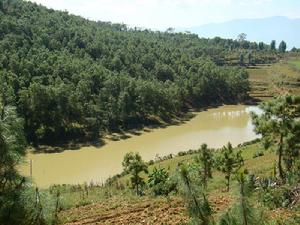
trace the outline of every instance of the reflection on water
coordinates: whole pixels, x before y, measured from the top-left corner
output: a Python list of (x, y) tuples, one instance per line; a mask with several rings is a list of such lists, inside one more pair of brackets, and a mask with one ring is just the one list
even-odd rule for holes
[[(234, 145), (257, 138), (257, 136), (253, 131), (249, 111), (259, 112), (257, 107), (237, 105), (238, 106), (224, 106), (196, 113), (195, 117), (183, 124), (156, 129), (128, 139), (117, 141), (106, 141), (106, 145), (100, 148), (92, 147), (84, 147), (80, 150), (49, 154), (28, 154), (27, 159), (33, 161), (33, 178), (37, 185), (42, 186), (47, 186), (54, 183), (59, 184), (74, 184), (93, 181), (96, 182), (101, 182), (113, 175), (122, 171), (121, 161), (126, 152), (133, 151), (138, 151), (146, 161), (154, 158), (157, 154), (161, 156), (166, 155), (171, 153), (175, 154), (181, 151), (198, 148), (203, 143), (207, 143), (208, 146), (216, 148), (221, 147), (229, 141)], [(25, 165), (20, 169), (25, 175), (29, 175), (29, 166)]]

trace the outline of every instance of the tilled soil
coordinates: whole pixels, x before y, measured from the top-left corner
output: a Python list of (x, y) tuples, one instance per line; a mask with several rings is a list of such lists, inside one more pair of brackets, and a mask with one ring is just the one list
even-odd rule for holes
[[(96, 224), (135, 225), (147, 225), (158, 224), (162, 225), (175, 224), (187, 224), (189, 218), (186, 211), (186, 208), (181, 198), (173, 197), (169, 199), (163, 198), (143, 198), (131, 200), (112, 198), (104, 202), (80, 207), (63, 212), (59, 215), (64, 222), (65, 225), (92, 225)], [(230, 205), (232, 201), (232, 198), (221, 196), (209, 198), (215, 211), (222, 211)]]

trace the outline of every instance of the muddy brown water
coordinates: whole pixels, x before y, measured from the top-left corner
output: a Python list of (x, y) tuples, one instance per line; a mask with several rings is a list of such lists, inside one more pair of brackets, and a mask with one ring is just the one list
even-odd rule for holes
[(162, 156), (169, 154), (175, 154), (181, 151), (186, 151), (190, 149), (197, 149), (202, 143), (206, 143), (210, 147), (217, 148), (221, 147), (230, 141), (235, 146), (246, 141), (252, 140), (258, 137), (254, 132), (250, 116), (250, 111), (258, 112), (258, 108), (253, 106), (236, 105), (230, 106), (227, 105), (205, 111), (195, 113), (195, 117), (188, 121), (182, 124), (169, 126), (165, 128), (160, 128), (154, 129), (149, 132), (144, 132), (140, 135), (117, 141), (107, 140), (105, 145), (101, 147), (83, 147), (78, 150), (67, 150), (61, 153), (57, 153), (47, 154), (43, 153), (37, 154), (27, 153), (26, 162), (20, 169), (23, 174), (29, 176), (30, 172), (29, 160), (32, 160), (32, 177), (37, 186), (46, 187), (52, 184), (76, 184), (86, 182), (102, 182), (109, 177), (122, 171), (122, 159), (126, 152), (133, 151), (138, 151), (144, 160), (154, 159), (157, 155)]

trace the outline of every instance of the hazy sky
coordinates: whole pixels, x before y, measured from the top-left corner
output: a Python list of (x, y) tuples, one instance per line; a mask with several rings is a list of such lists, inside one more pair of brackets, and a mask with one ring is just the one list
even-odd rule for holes
[(223, 22), (234, 19), (243, 18), (257, 18), (273, 16), (286, 16), (292, 18), (300, 18), (300, 0), (31, 0), (51, 8), (62, 10), (66, 10), (73, 14), (79, 15), (94, 20), (109, 21), (119, 23), (124, 23), (128, 25), (156, 29), (165, 29), (169, 27), (188, 27), (217, 22)]

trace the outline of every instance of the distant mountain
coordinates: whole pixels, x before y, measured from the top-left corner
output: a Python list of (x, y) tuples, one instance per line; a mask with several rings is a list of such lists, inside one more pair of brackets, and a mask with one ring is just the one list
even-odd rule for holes
[(178, 29), (181, 31), (189, 31), (197, 34), (201, 37), (205, 37), (209, 38), (218, 36), (224, 38), (230, 38), (235, 39), (239, 33), (247, 33), (247, 40), (254, 41), (262, 41), (266, 43), (270, 43), (273, 39), (277, 41), (277, 47), (281, 40), (285, 40), (287, 43), (289, 49), (295, 46), (295, 47), (300, 48), (300, 19), (290, 19), (286, 17), (279, 17), (273, 17), (257, 19), (245, 19), (233, 20), (228, 22), (220, 23), (214, 23), (201, 26), (182, 29)]

